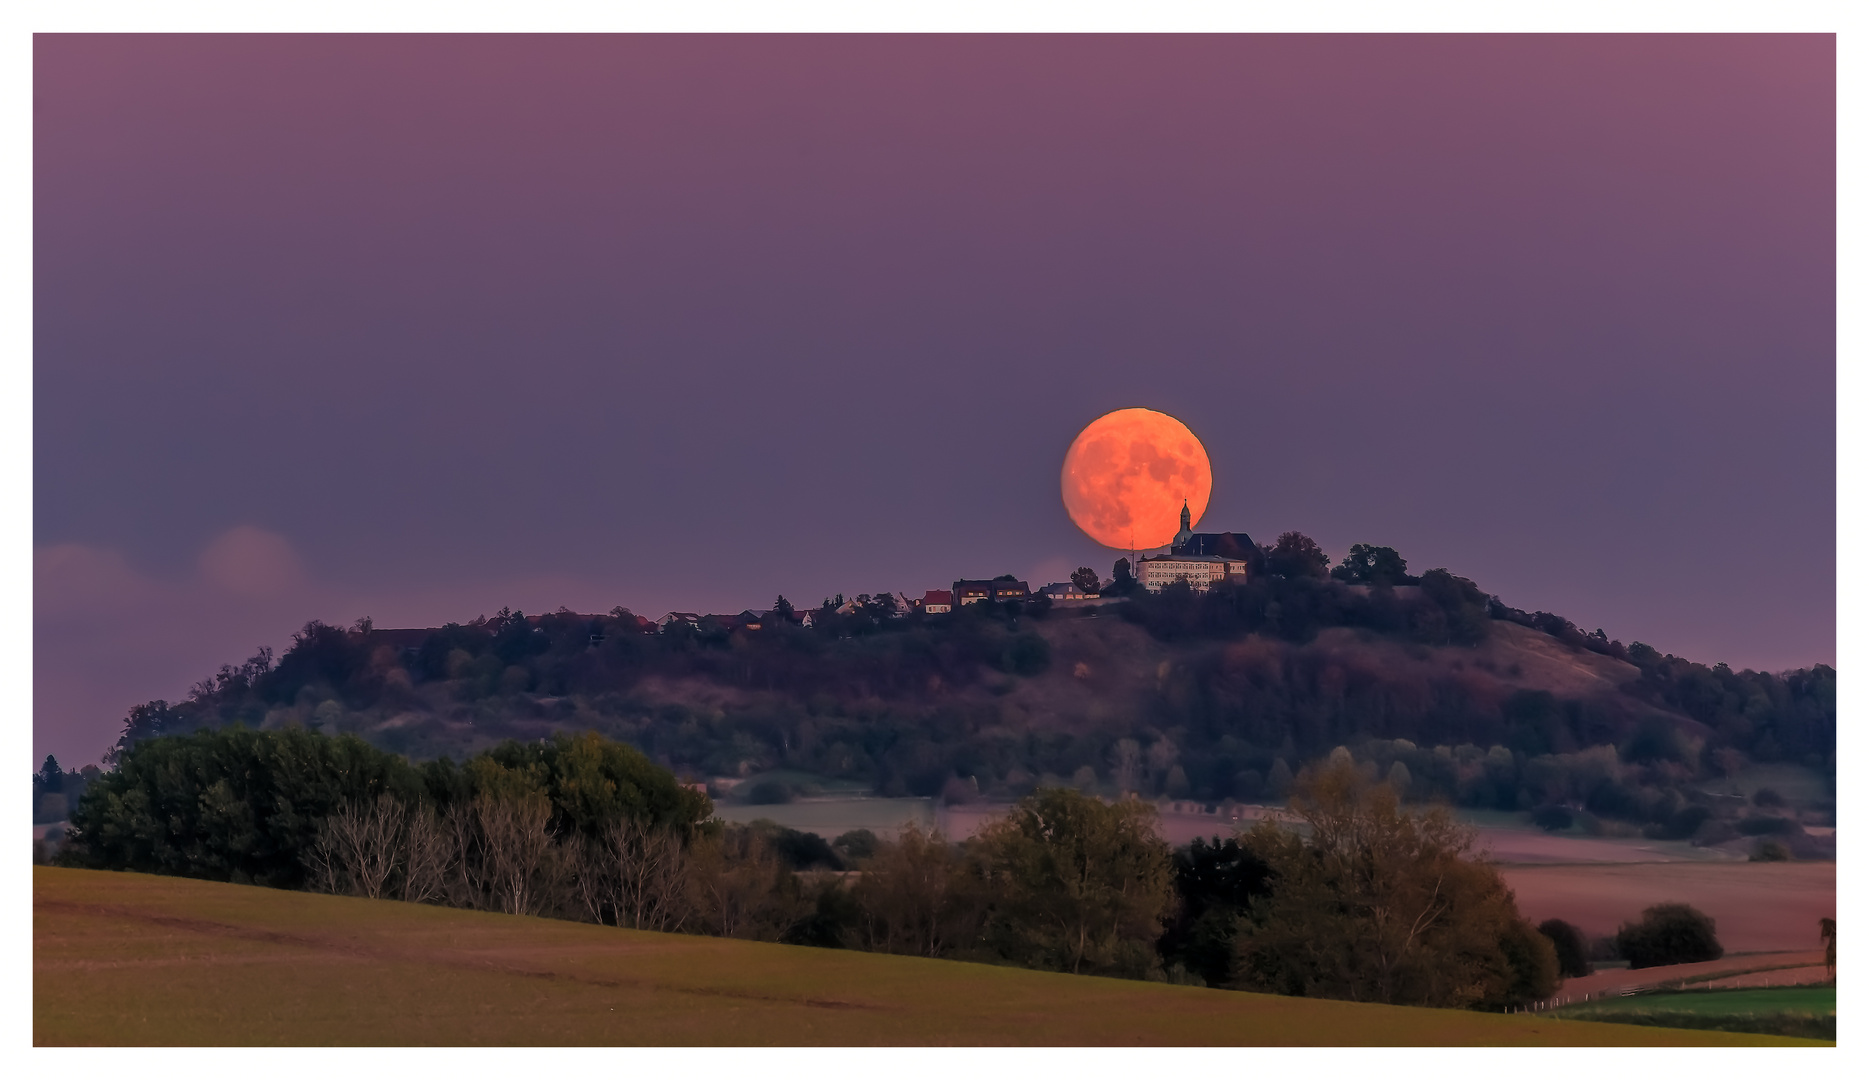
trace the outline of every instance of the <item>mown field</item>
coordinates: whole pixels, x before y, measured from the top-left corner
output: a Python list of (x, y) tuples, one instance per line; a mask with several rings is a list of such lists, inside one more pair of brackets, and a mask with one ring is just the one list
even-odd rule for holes
[(1295, 999), (911, 958), (631, 931), (572, 923), (141, 875), (34, 867), (34, 1043), (38, 1044), (663, 1045), (1793, 1045), (1799, 1041), (1756, 1035)]
[(1693, 990), (1609, 998), (1559, 1009), (1555, 1015), (1575, 1019), (1779, 1034), (1834, 1040), (1836, 1028), (1836, 993), (1834, 985), (1725, 990)]
[(1729, 955), (1822, 949), (1818, 919), (1836, 915), (1836, 862), (1749, 863), (1675, 862), (1566, 866), (1502, 866), (1502, 875), (1515, 893), (1522, 914), (1535, 922), (1557, 917), (1573, 923), (1591, 935), (1612, 935), (1623, 921), (1633, 921), (1646, 906), (1665, 902), (1685, 902), (1714, 918), (1719, 939)]

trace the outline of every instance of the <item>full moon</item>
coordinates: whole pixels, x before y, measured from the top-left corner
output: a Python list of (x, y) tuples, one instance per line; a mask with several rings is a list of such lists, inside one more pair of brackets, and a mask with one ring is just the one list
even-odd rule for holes
[(1179, 516), (1184, 498), (1193, 522), (1198, 522), (1208, 505), (1212, 484), (1211, 464), (1203, 445), (1185, 425), (1169, 415), (1144, 408), (1128, 408), (1107, 413), (1086, 426), (1072, 443), (1065, 457), (1061, 478), (1063, 501), (1072, 520), (1091, 538), (1108, 547), (1124, 550), (1156, 548), (1170, 543), (1179, 528)]

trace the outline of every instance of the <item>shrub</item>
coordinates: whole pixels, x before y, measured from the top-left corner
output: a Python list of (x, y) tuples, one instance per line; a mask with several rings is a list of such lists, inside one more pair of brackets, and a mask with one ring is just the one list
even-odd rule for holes
[(1639, 922), (1622, 924), (1616, 935), (1616, 949), (1633, 969), (1716, 960), (1723, 956), (1724, 950), (1716, 938), (1714, 920), (1688, 904), (1664, 903), (1645, 909)]
[(870, 829), (857, 829), (845, 832), (832, 841), (831, 847), (847, 860), (866, 859), (875, 855), (878, 845), (878, 838)]
[(1566, 978), (1589, 976), (1594, 971), (1590, 961), (1589, 946), (1582, 932), (1578, 927), (1563, 920), (1554, 918), (1545, 921), (1537, 926), (1537, 931), (1551, 940), (1556, 952), (1560, 977)]
[(1790, 850), (1782, 843), (1772, 840), (1763, 840), (1756, 845), (1749, 858), (1750, 862), (1773, 862), (1790, 861), (1792, 857)]
[(1538, 807), (1531, 811), (1531, 821), (1540, 828), (1550, 832), (1560, 831), (1568, 828), (1574, 823), (1574, 816), (1570, 810), (1561, 806), (1547, 805)]
[(772, 805), (789, 803), (794, 800), (794, 793), (791, 787), (779, 781), (769, 779), (760, 781), (748, 788), (747, 801), (754, 805)]

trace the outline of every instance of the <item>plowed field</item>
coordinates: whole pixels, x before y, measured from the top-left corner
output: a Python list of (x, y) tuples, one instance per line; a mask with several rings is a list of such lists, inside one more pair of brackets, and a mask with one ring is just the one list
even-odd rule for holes
[(33, 1018), (36, 1044), (669, 1045), (1680, 1045), (1792, 1044), (1772, 1037), (1296, 999), (892, 956), (621, 930), (582, 924), (130, 874), (35, 868)]

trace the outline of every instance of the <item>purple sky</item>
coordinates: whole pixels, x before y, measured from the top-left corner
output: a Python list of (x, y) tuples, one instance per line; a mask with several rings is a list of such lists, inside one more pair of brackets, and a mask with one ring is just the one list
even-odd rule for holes
[(167, 696), (314, 618), (418, 626), (514, 608), (729, 610), (1014, 572), (1037, 583), (1116, 558), (1076, 532), (1058, 496), (1058, 467), (1074, 433), (1105, 410), (1142, 405), (1176, 415), (1203, 439), (1216, 469), (1207, 529), (1310, 533), (1335, 558), (1357, 541), (1395, 545), (1417, 570), (1444, 565), (1513, 603), (1705, 661), (1774, 669), (1835, 660), (1834, 44), (1818, 37), (250, 38), (38, 36), (35, 43), (35, 753), (95, 761), (132, 703)]

